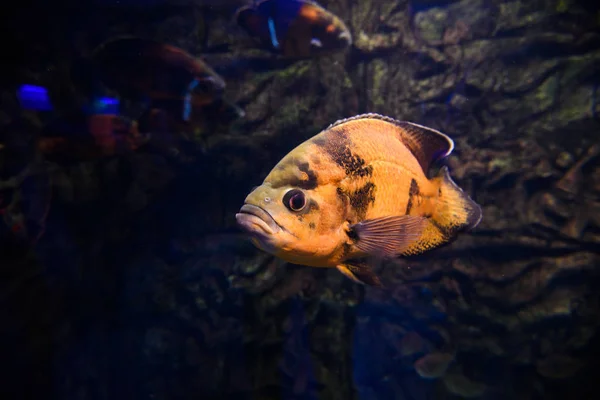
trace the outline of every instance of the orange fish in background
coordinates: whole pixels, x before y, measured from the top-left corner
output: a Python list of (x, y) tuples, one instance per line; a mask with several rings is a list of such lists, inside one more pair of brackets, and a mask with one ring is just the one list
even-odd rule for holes
[[(45, 232), (45, 223), (50, 207), (52, 196), (52, 182), (50, 172), (42, 160), (48, 160), (60, 163), (86, 161), (135, 150), (139, 145), (139, 136), (131, 124), (122, 121), (116, 115), (91, 115), (81, 112), (76, 117), (62, 118), (41, 128), (21, 119), (17, 119), (3, 129), (3, 141), (2, 153), (8, 153), (14, 159), (2, 164), (3, 171), (11, 177), (0, 182), (0, 186), (3, 190), (0, 194), (0, 216), (10, 235), (34, 245)], [(30, 145), (32, 150), (22, 149), (14, 135), (19, 133), (23, 136), (31, 136)]]
[(450, 154), (454, 147), (453, 141), (441, 132), (419, 125), (375, 114), (366, 114), (338, 121), (320, 133), (299, 145), (284, 157), (271, 171), (262, 183), (249, 194), (236, 217), (238, 223), (251, 237), (254, 244), (261, 249), (291, 263), (310, 266), (335, 268), (354, 281), (371, 285), (382, 285), (370, 264), (370, 258), (392, 258), (423, 253), (451, 242), (462, 232), (476, 227), (482, 218), (481, 208), (453, 182), (445, 166), (436, 177), (429, 177), (431, 164)]
[[(0, 187), (3, 191), (0, 203), (0, 213), (5, 223), (12, 233), (35, 243), (43, 233), (52, 195), (52, 186), (50, 174), (44, 160), (63, 163), (91, 161), (107, 157), (125, 154), (135, 151), (141, 146), (148, 142), (149, 135), (140, 134), (136, 122), (118, 115), (118, 100), (109, 98), (97, 98), (90, 103), (66, 115), (55, 118), (43, 126), (35, 125), (32, 120), (24, 117), (16, 118), (1, 130), (0, 135), (0, 177), (9, 179), (0, 180)], [(40, 113), (53, 111), (53, 106), (45, 88), (28, 84), (20, 86), (17, 96), (24, 110), (34, 110)]]
[(103, 85), (118, 92), (121, 96), (147, 103), (149, 109), (158, 108), (167, 110), (182, 121), (190, 121), (193, 113), (222, 99), (226, 82), (208, 65), (180, 48), (152, 40), (133, 37), (113, 39), (98, 47), (91, 56), (93, 75), (98, 77)]
[(20, 85), (17, 95), (23, 109), (37, 111), (42, 118), (44, 112), (50, 113), (50, 121), (41, 127), (34, 126), (24, 118), (17, 118), (3, 130), (3, 136), (0, 143), (10, 149), (9, 154), (20, 153), (21, 164), (31, 163), (30, 156), (24, 154), (30, 150), (18, 150), (23, 137), (28, 136), (35, 144), (35, 149), (47, 159), (58, 161), (70, 160), (75, 161), (85, 161), (134, 151), (147, 141), (147, 136), (139, 133), (137, 122), (122, 116), (120, 112), (120, 101), (114, 98), (104, 97), (95, 97), (74, 109), (57, 117), (47, 89), (43, 87), (28, 84)]
[(320, 55), (328, 54), (348, 48), (352, 43), (352, 37), (350, 31), (342, 20), (313, 1), (303, 0), (260, 0), (239, 9), (236, 13), (235, 18), (238, 25), (259, 42), (262, 48), (289, 58), (307, 58)]
[(62, 118), (47, 125), (42, 131), (37, 141), (37, 148), (45, 159), (56, 162), (81, 161), (89, 161), (106, 157), (124, 154), (135, 151), (148, 141), (149, 137), (140, 133), (137, 126), (137, 122), (129, 120), (121, 116), (112, 114), (96, 114), (88, 115), (84, 112), (77, 112), (67, 117)]

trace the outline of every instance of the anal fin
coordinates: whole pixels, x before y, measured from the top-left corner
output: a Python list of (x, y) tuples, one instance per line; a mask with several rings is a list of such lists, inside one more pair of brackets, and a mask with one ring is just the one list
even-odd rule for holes
[(337, 266), (337, 269), (344, 275), (354, 281), (361, 284), (372, 286), (382, 287), (383, 286), (379, 278), (375, 272), (365, 263), (359, 262), (346, 262)]

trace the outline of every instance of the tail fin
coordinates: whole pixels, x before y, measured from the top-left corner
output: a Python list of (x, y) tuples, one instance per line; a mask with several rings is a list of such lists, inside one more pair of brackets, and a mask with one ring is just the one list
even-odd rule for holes
[(436, 210), (432, 216), (432, 221), (434, 224), (449, 241), (453, 238), (460, 232), (472, 229), (478, 225), (482, 218), (482, 212), (481, 207), (470, 198), (459, 186), (455, 184), (449, 174), (448, 168), (444, 165), (438, 175), (434, 180), (439, 182), (439, 186)]

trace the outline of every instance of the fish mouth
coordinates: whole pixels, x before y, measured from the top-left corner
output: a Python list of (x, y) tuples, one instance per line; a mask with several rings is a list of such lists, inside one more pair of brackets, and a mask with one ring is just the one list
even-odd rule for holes
[(257, 228), (259, 228), (262, 233), (268, 235), (272, 235), (282, 230), (280, 226), (267, 211), (257, 206), (249, 204), (244, 204), (236, 215), (236, 220), (238, 224), (248, 231), (257, 233)]

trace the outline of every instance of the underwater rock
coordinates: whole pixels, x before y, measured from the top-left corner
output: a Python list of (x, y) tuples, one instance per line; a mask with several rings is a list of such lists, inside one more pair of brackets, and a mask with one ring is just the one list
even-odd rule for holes
[(563, 379), (571, 377), (577, 373), (585, 364), (580, 360), (566, 355), (554, 354), (536, 362), (536, 369), (539, 374), (547, 378), (558, 379)]
[(468, 378), (459, 371), (452, 371), (445, 375), (443, 379), (444, 384), (450, 393), (467, 398), (474, 398), (482, 396), (486, 390), (486, 385), (482, 383), (476, 382)]
[(405, 356), (403, 357), (409, 356), (423, 352), (426, 348), (426, 343), (422, 337), (418, 333), (414, 332), (407, 332), (402, 338), (400, 344), (400, 355)]

